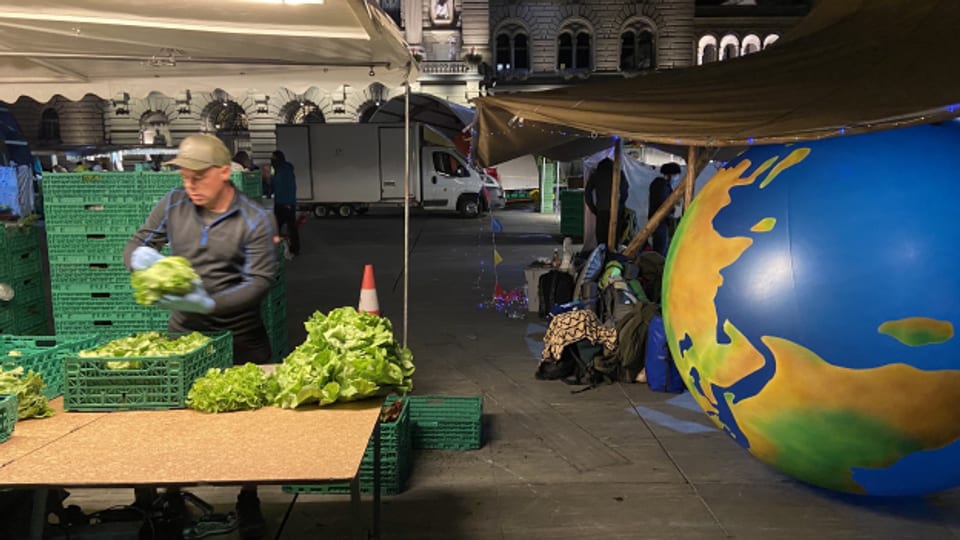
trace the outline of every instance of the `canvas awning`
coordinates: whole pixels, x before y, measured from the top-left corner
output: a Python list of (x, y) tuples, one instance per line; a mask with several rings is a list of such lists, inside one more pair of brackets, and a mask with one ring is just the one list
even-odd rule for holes
[(333, 88), (346, 84), (361, 87), (376, 81), (392, 87), (417, 78), (416, 66), (397, 26), (377, 7), (366, 0), (287, 1), (275, 0), (220, 0), (216, 2), (121, 0), (19, 0), (0, 2), (0, 101), (13, 101), (25, 95), (42, 102), (57, 94), (75, 100), (90, 92), (106, 99), (122, 91), (141, 98), (154, 90), (171, 96), (186, 90), (207, 91), (218, 89), (237, 94), (258, 89), (282, 87), (299, 94), (310, 87)]
[(771, 48), (738, 59), (605, 82), (540, 92), (509, 94), (475, 99), (478, 114), (475, 152), (479, 161), (488, 166), (530, 153), (550, 156), (563, 149), (568, 157), (585, 143), (596, 147), (604, 134), (668, 145), (707, 146), (733, 146), (814, 139), (931, 122), (960, 116), (960, 76), (954, 68), (960, 49), (960, 43), (953, 34), (960, 23), (960, 3), (956, 0), (820, 0), (799, 25)]

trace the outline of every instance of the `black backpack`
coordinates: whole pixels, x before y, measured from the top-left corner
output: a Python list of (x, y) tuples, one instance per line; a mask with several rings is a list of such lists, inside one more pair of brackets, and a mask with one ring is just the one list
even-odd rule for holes
[(552, 270), (540, 276), (538, 284), (539, 308), (538, 312), (541, 318), (546, 318), (555, 306), (567, 303), (573, 300), (575, 285), (574, 278), (569, 273), (556, 270)]

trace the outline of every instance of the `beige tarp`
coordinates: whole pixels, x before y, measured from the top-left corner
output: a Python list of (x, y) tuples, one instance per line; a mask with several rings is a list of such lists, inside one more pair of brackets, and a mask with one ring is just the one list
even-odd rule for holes
[(821, 138), (935, 121), (960, 116), (960, 42), (955, 34), (960, 26), (960, 0), (820, 0), (808, 16), (777, 44), (761, 52), (725, 62), (659, 72), (633, 78), (539, 92), (500, 95), (476, 99), (477, 114), (475, 150), (479, 161), (488, 166), (525, 154), (555, 155), (563, 145), (577, 147), (577, 140), (598, 146), (598, 135), (616, 135), (635, 140), (672, 145), (731, 146)]
[(186, 90), (211, 91), (218, 88), (233, 94), (282, 87), (299, 94), (310, 87), (331, 89), (347, 83), (360, 88), (377, 81), (393, 88), (418, 76), (410, 54), (398, 28), (379, 8), (365, 0), (327, 0), (319, 4), (310, 1), (226, 0), (199, 2), (192, 0), (18, 0), (0, 2), (0, 101), (15, 101), (21, 94), (44, 102), (56, 93), (75, 100), (90, 92), (106, 99), (122, 91), (141, 98), (154, 90), (172, 96)]

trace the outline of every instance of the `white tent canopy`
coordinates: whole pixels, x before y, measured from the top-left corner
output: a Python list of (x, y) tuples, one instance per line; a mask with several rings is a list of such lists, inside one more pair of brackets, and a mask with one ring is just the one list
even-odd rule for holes
[(58, 94), (73, 100), (89, 93), (108, 98), (122, 91), (140, 97), (154, 91), (173, 96), (185, 90), (206, 91), (221, 89), (229, 93), (281, 87), (300, 94), (310, 87), (333, 89), (345, 84), (361, 87), (376, 81), (393, 88), (417, 77), (415, 65), (399, 30), (379, 8), (365, 0), (284, 1), (278, 0), (221, 0), (217, 2), (122, 0), (14, 0), (0, 3), (0, 101), (14, 101), (24, 95), (43, 102)]

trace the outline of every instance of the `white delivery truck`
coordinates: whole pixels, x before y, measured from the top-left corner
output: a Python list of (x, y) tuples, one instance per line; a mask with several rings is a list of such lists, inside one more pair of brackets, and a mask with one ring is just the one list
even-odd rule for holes
[[(345, 217), (364, 212), (372, 206), (402, 205), (404, 198), (405, 141), (403, 124), (321, 124), (281, 124), (276, 126), (277, 147), (295, 167), (298, 206), (310, 208), (317, 217), (334, 214)], [(425, 124), (410, 123), (411, 170), (410, 203), (426, 210), (458, 212), (466, 217), (475, 217), (490, 208), (489, 194), (485, 188), (486, 176), (467, 164), (465, 159), (445, 136)]]

